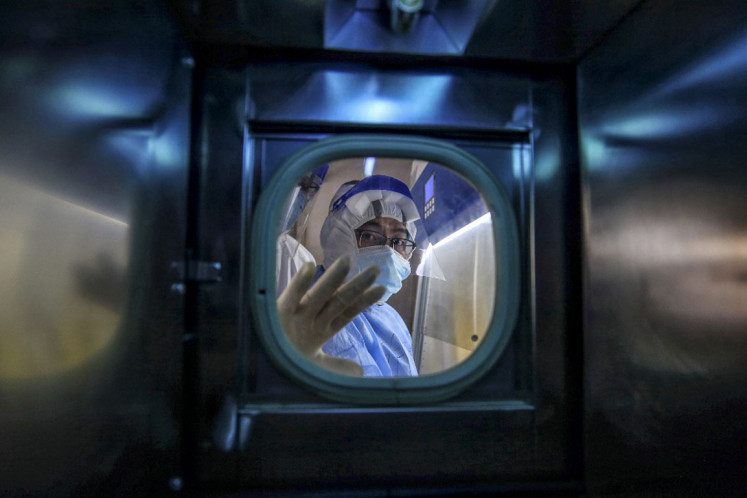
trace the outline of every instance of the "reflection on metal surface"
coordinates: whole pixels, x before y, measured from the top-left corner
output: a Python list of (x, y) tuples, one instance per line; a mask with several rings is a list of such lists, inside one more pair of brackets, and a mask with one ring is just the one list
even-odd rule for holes
[(514, 129), (528, 129), (531, 125), (532, 114), (516, 112), (517, 105), (527, 104), (529, 99), (527, 83), (520, 78), (479, 71), (459, 72), (446, 69), (435, 73), (412, 70), (372, 71), (364, 66), (307, 64), (250, 66), (247, 71), (252, 109), (250, 119), (263, 122), (286, 121), (298, 125), (305, 122), (330, 122), (364, 124), (410, 125), (437, 124), (442, 127), (452, 126), (476, 129), (505, 129), (507, 122)]
[(410, 32), (416, 24), (423, 6), (423, 0), (389, 0), (389, 7), (391, 12), (390, 19), (390, 28), (396, 33)]
[(747, 378), (747, 176), (744, 169), (746, 120), (745, 107), (746, 42), (743, 13), (707, 2), (678, 6), (677, 22), (659, 26), (662, 15), (671, 16), (672, 8), (658, 2), (645, 2), (634, 18), (625, 23), (579, 67), (579, 117), (585, 178), (587, 227), (585, 312), (586, 432), (590, 490), (613, 482), (620, 489), (663, 490), (675, 494), (740, 495), (744, 488), (744, 425)]
[(3, 175), (0, 185), (0, 249), (1, 272), (0, 307), (3, 318), (0, 336), (0, 379), (5, 381), (46, 376), (73, 369), (94, 357), (113, 340), (118, 331), (126, 293), (127, 245), (128, 227), (126, 223), (40, 191)]
[(355, 6), (346, 1), (332, 0), (326, 3), (324, 11), (324, 47), (330, 49), (354, 50), (369, 52), (389, 52), (429, 54), (459, 55), (463, 53), (480, 22), (489, 16), (498, 2), (494, 0), (487, 1), (455, 0), (444, 2), (416, 0), (377, 0), (365, 2), (357, 2)]
[(742, 31), (731, 38), (724, 44), (699, 55), (688, 62), (687, 66), (671, 76), (647, 97), (651, 101), (691, 90), (696, 90), (703, 85), (720, 85), (726, 81), (737, 78), (744, 78), (747, 73), (747, 61), (744, 56), (747, 49), (747, 32)]
[[(403, 283), (402, 289), (388, 300), (405, 321), (413, 338), (414, 354), (421, 374), (439, 373), (464, 361), (482, 341), (493, 314), (497, 265), (493, 235), (492, 217), (475, 187), (447, 168), (415, 159), (396, 159), (364, 157), (347, 159), (330, 163), (327, 176), (312, 206), (303, 212), (294, 228), (303, 247), (308, 248), (318, 265), (325, 259), (318, 242), (319, 228), (326, 217), (332, 196), (344, 182), (362, 179), (373, 159), (376, 164), (376, 173), (397, 177), (408, 185), (412, 192), (423, 224), (418, 230), (428, 233), (432, 243), (425, 246), (421, 257), (411, 259), (419, 264), (430, 259), (439, 267), (439, 278), (420, 277), (413, 272)], [(277, 264), (285, 268), (287, 263), (279, 260)]]
[[(446, 75), (431, 75), (414, 78), (406, 75), (393, 75), (386, 77), (358, 74), (340, 71), (329, 71), (324, 73), (324, 88), (328, 93), (326, 97), (346, 106), (335, 110), (343, 116), (349, 116), (350, 121), (365, 123), (393, 122), (404, 118), (408, 121), (417, 121), (429, 115), (442, 106), (450, 87), (450, 78)], [(398, 116), (403, 110), (407, 111), (408, 116)]]
[(133, 496), (165, 490), (169, 477), (179, 475), (179, 408), (174, 393), (180, 389), (184, 298), (170, 293), (168, 263), (184, 256), (190, 88), (191, 75), (178, 60), (184, 53), (165, 2), (49, 2), (33, 0), (21, 3), (0, 3), (0, 100), (3, 112), (0, 121), (0, 405), (0, 438), (3, 448), (0, 464), (0, 488), (9, 495), (97, 496), (119, 494), (120, 486)]
[(722, 119), (733, 119), (739, 116), (739, 111), (726, 103), (720, 108), (702, 109), (684, 108), (680, 105), (676, 105), (669, 109), (658, 109), (654, 111), (646, 111), (635, 116), (624, 117), (617, 121), (613, 121), (604, 127), (605, 135), (612, 140), (627, 139), (637, 139), (648, 140), (656, 138), (666, 139), (679, 137), (710, 129), (720, 124)]
[[(718, 134), (725, 124), (739, 122), (743, 113), (735, 89), (724, 83), (728, 79), (738, 80), (747, 74), (747, 60), (744, 56), (747, 45), (747, 34), (742, 32), (728, 40), (725, 44), (686, 61), (686, 66), (660, 80), (655, 81), (655, 86), (648, 91), (638, 95), (626, 106), (614, 106), (606, 112), (605, 119), (594, 133), (584, 137), (584, 144), (591, 168), (599, 168), (605, 163), (602, 156), (604, 151), (619, 144), (625, 145), (632, 141), (649, 142), (655, 140), (675, 140), (706, 133)], [(711, 93), (700, 92), (701, 85), (713, 85), (718, 89)], [(693, 98), (701, 100), (703, 105), (692, 105)]]
[(199, 40), (213, 42), (219, 41), (235, 47), (244, 42), (260, 46), (290, 47), (385, 53), (397, 53), (459, 56), (463, 55), (501, 60), (568, 62), (584, 54), (644, 0), (617, 0), (600, 5), (596, 0), (556, 0), (549, 2), (529, 2), (522, 0), (425, 0), (418, 19), (407, 32), (399, 33), (391, 29), (391, 13), (387, 7), (393, 0), (305, 0), (301, 1), (255, 0), (213, 0), (200, 5), (199, 14), (192, 11), (193, 2), (174, 2), (175, 8), (182, 11), (182, 17), (195, 20), (189, 31), (199, 34)]
[(61, 114), (68, 114), (72, 112), (88, 117), (105, 118), (114, 116), (118, 117), (132, 110), (120, 93), (110, 91), (108, 93), (97, 91), (88, 84), (82, 84), (75, 82), (61, 87), (55, 94), (50, 96), (57, 106)]
[(747, 320), (747, 278), (747, 229), (741, 213), (747, 212), (742, 190), (715, 180), (673, 179), (662, 183), (634, 189), (612, 211), (600, 210), (590, 257), (594, 269), (605, 269), (600, 278), (609, 279), (615, 275), (629, 283), (625, 298), (617, 302), (621, 312), (636, 316), (638, 325), (628, 330), (622, 343), (630, 355), (631, 361), (645, 368), (689, 374), (705, 375), (731, 370), (740, 364), (745, 355), (737, 345), (747, 340), (743, 327)]

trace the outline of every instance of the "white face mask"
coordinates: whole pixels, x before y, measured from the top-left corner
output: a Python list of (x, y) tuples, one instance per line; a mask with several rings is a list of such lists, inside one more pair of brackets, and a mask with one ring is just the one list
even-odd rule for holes
[(399, 291), (402, 286), (402, 281), (410, 275), (411, 270), (409, 261), (407, 260), (389, 246), (384, 245), (372, 247), (360, 248), (354, 258), (354, 269), (359, 273), (369, 266), (376, 266), (380, 268), (381, 272), (374, 285), (380, 285), (386, 287), (386, 292), (382, 298), (382, 302), (387, 301), (389, 297)]

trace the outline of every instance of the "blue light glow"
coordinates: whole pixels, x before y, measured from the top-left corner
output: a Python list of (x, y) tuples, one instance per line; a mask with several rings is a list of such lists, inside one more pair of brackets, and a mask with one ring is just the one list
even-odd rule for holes
[(55, 106), (62, 112), (67, 114), (72, 113), (83, 116), (95, 118), (104, 118), (129, 116), (132, 110), (121, 96), (111, 92), (101, 92), (87, 85), (69, 84), (61, 87), (55, 96)]
[(186, 163), (186, 158), (183, 146), (172, 133), (160, 136), (152, 142), (154, 155), (157, 166), (161, 169), (176, 169), (185, 167)]
[(349, 111), (349, 115), (354, 121), (369, 122), (389, 122), (394, 121), (401, 112), (398, 112), (398, 107), (394, 101), (382, 99), (371, 99), (369, 100), (362, 100), (357, 102), (350, 106)]
[(624, 118), (610, 123), (604, 127), (604, 135), (614, 137), (620, 137), (640, 139), (653, 138), (669, 138), (702, 132), (720, 124), (738, 118), (741, 113), (740, 109), (727, 105), (721, 106), (707, 106), (675, 107), (659, 110), (655, 113), (647, 113), (637, 114), (630, 118)]
[[(329, 109), (335, 109), (336, 119), (345, 121), (371, 123), (414, 123), (438, 115), (444, 107), (450, 84), (450, 76), (430, 76), (414, 77), (370, 75), (340, 72), (325, 72), (323, 76), (324, 104)], [(317, 80), (312, 84), (320, 84)]]
[(738, 78), (744, 79), (747, 75), (747, 33), (742, 33), (731, 42), (726, 49), (721, 49), (714, 53), (708, 53), (684, 71), (675, 75), (652, 96), (660, 96), (670, 94), (674, 92), (695, 88), (710, 82), (726, 81)]
[(435, 174), (434, 172), (426, 182), (424, 189), (425, 194), (424, 195), (424, 200), (426, 203), (432, 199), (434, 194), (434, 188)]
[(582, 137), (581, 148), (582, 146), (582, 157), (590, 169), (598, 169), (605, 164), (606, 152), (605, 144), (600, 140), (594, 136), (589, 136), (585, 137)]
[(376, 161), (374, 157), (367, 157), (365, 158), (364, 167), (364, 175), (367, 177), (371, 176), (373, 173), (375, 165), (375, 161)]

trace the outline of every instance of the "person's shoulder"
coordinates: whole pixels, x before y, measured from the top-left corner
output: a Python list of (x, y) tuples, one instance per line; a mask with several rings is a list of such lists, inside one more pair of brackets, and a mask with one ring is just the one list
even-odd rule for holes
[(281, 243), (291, 246), (295, 246), (299, 245), (299, 242), (286, 231), (287, 232), (282, 232), (278, 237), (278, 242)]

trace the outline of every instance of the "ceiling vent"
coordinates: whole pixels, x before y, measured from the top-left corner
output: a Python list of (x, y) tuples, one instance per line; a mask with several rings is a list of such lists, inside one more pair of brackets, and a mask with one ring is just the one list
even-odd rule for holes
[(441, 55), (463, 55), (475, 30), (495, 7), (498, 1), (472, 0), (330, 0), (325, 3), (324, 24), (324, 48), (355, 51)]

